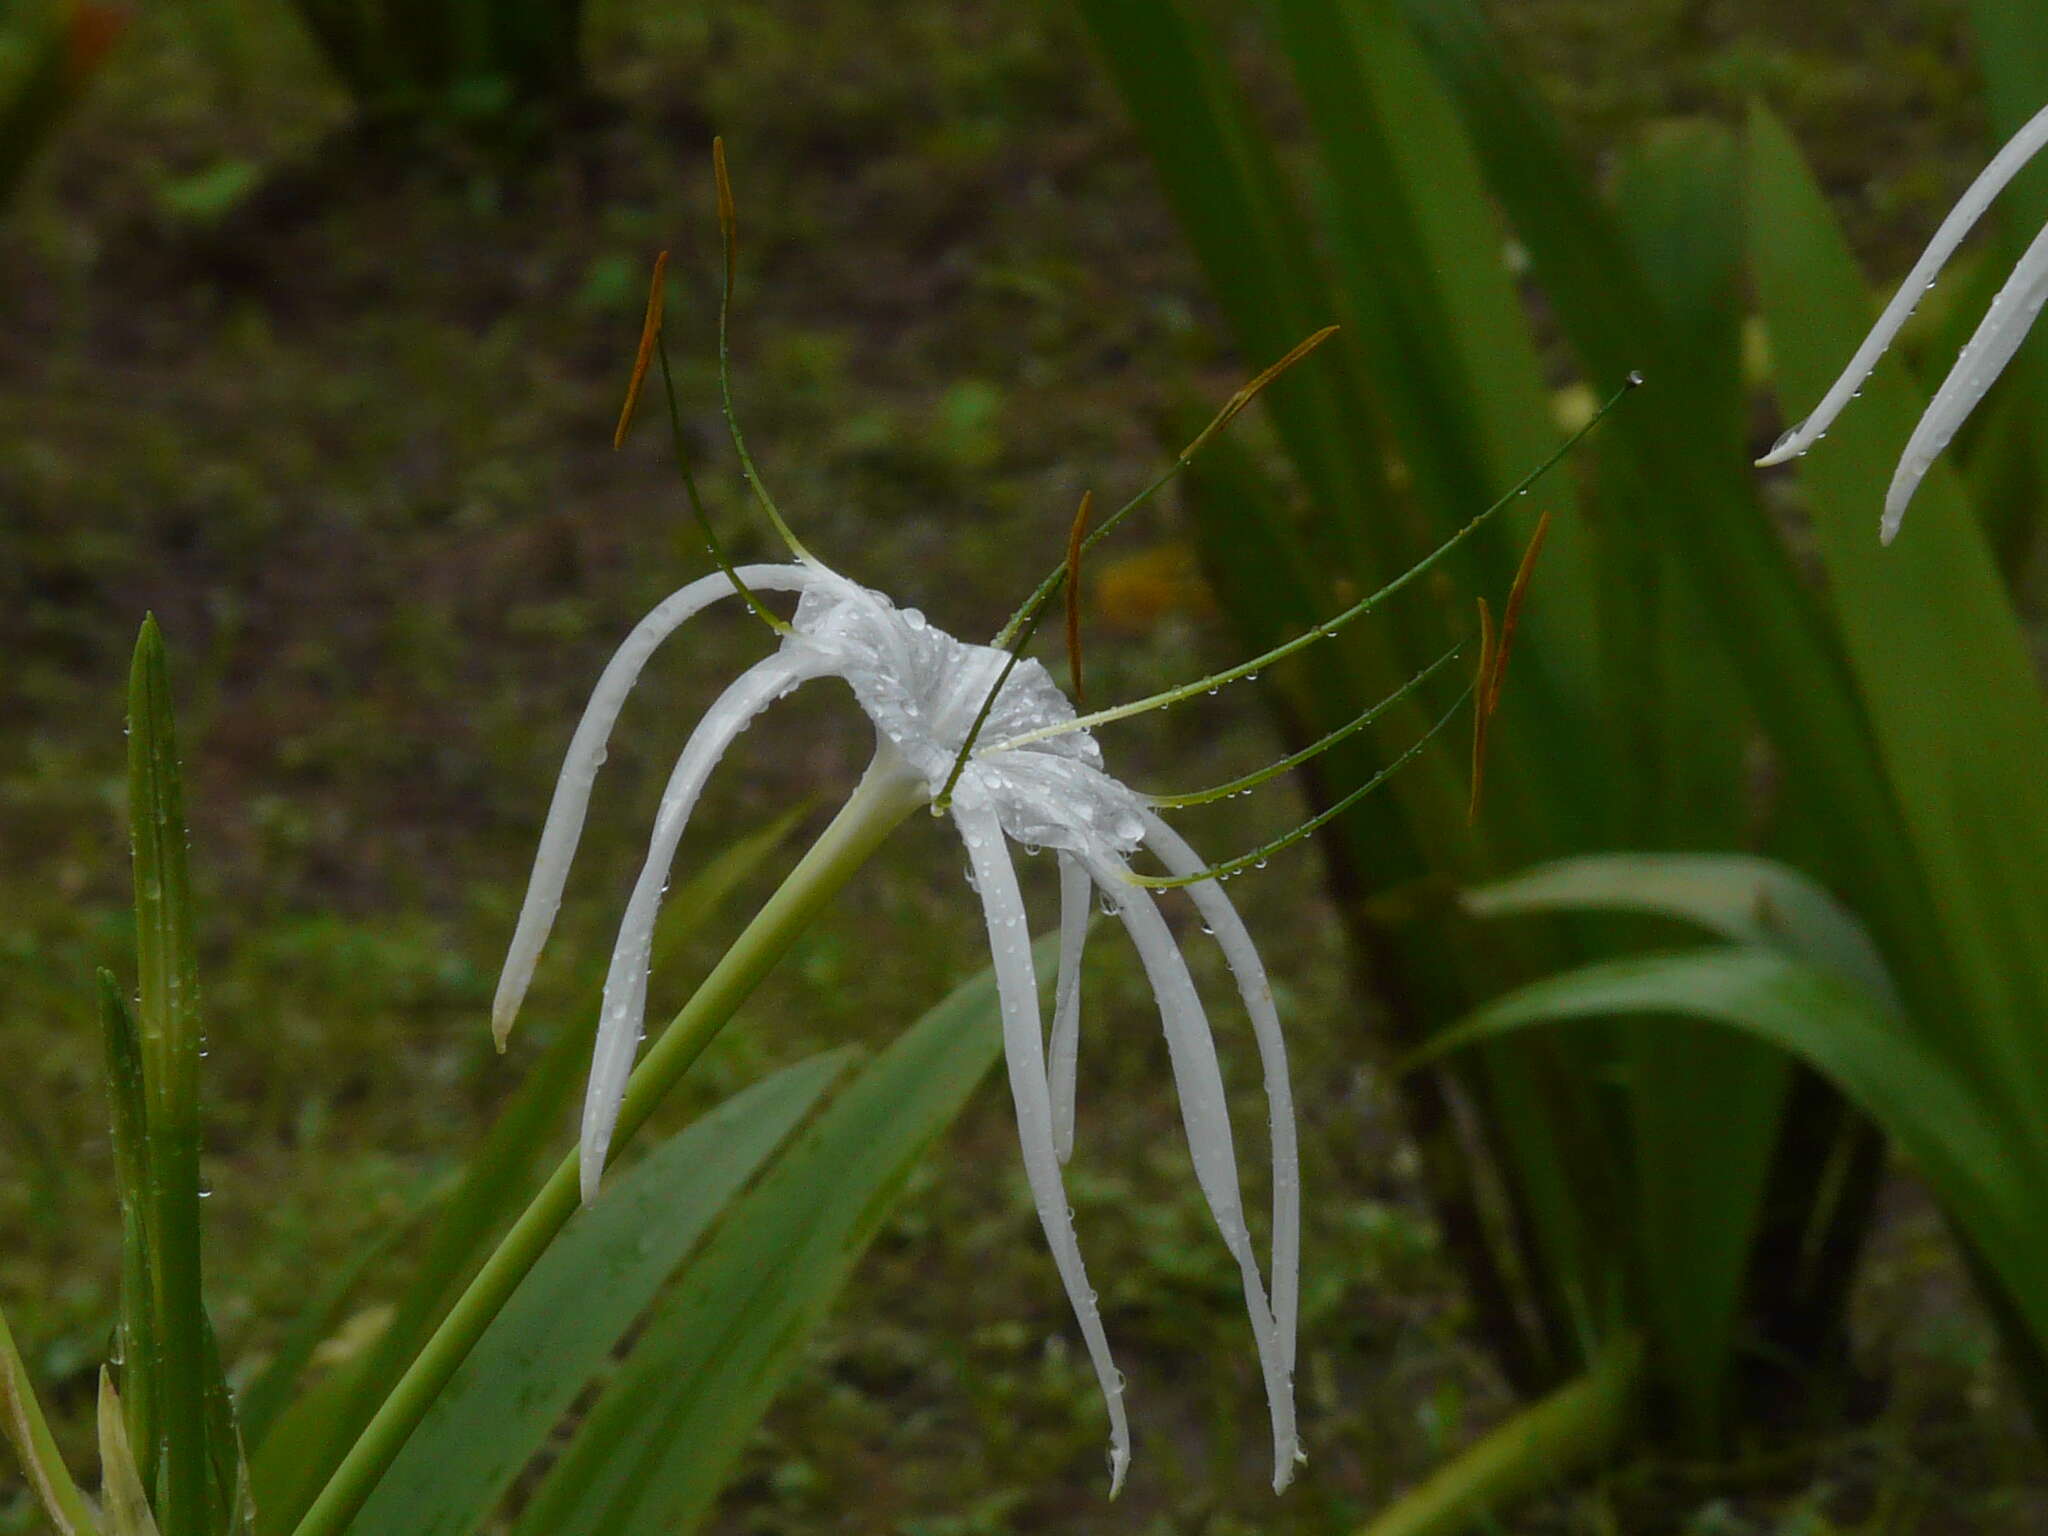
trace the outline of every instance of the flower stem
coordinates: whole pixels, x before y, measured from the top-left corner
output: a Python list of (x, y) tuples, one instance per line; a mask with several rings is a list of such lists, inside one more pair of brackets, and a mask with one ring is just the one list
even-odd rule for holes
[[(623, 1147), (814, 917), (919, 801), (915, 784), (885, 744), (844, 806), (647, 1052), (629, 1082), (615, 1131), (614, 1148)], [(446, 1383), (578, 1205), (579, 1157), (572, 1149), (535, 1196), (405, 1372), (296, 1528), (293, 1536), (337, 1536), (354, 1517)]]

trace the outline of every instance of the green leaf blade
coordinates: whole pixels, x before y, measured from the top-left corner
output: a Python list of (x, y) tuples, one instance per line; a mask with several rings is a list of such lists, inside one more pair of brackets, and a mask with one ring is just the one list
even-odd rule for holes
[(784, 1153), (685, 1271), (680, 1291), (668, 1302), (520, 1519), (516, 1536), (664, 1536), (695, 1529), (796, 1359), (802, 1341), (824, 1316), (883, 1221), (917, 1160), (958, 1113), (999, 1052), (994, 983), (986, 971), (941, 1001), (844, 1089), (807, 1133)]
[(483, 1527), (492, 1507), (726, 1202), (797, 1125), (850, 1058), (841, 1050), (788, 1068), (721, 1105), (611, 1180), (602, 1197), (571, 1220), (464, 1361), (350, 1527), (358, 1536), (466, 1536)]

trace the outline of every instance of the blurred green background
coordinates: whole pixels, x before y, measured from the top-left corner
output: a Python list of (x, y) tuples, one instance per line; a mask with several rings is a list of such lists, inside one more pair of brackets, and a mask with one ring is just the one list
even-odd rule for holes
[[(711, 372), (716, 267), (707, 142), (725, 134), (738, 186), (745, 262), (735, 355), (752, 448), (813, 549), (963, 635), (992, 631), (1060, 548), (1075, 499), (1149, 479), (1165, 413), (1266, 361), (1237, 357), (1080, 24), (1061, 7), (592, 4), (583, 46), (596, 97), (544, 132), (432, 136), (424, 149), (355, 128), (348, 98), (287, 7), (264, 0), (184, 0), (139, 10), (0, 215), (0, 1290), (80, 1466), (118, 1266), (90, 976), (129, 942), (121, 804), (121, 676), (139, 612), (158, 612), (177, 658), (207, 976), (211, 1298), (234, 1375), (260, 1362), (306, 1289), (445, 1178), (548, 1035), (523, 1025), (508, 1063), (490, 1051), (484, 1014), (556, 763), (601, 660), (640, 611), (705, 567), (656, 432), (608, 446), (654, 250), (672, 248), (670, 328), (684, 399), (736, 547), (765, 554), (721, 451)], [(1007, 1098), (992, 1082), (924, 1171), (757, 1443), (713, 1525), (721, 1531), (1342, 1530), (1508, 1407), (1433, 1226), (1377, 1046), (1345, 998), (1343, 949), (1311, 858), (1298, 852), (1233, 888), (1281, 986), (1303, 1119), (1308, 1228), (1300, 1390), (1310, 1467), (1284, 1505), (1265, 1492), (1257, 1382), (1233, 1272), (1194, 1191), (1145, 991), (1121, 945), (1098, 945), (1072, 1197), (1132, 1390), (1138, 1460), (1122, 1500), (1101, 1503), (1100, 1407), (1024, 1189)], [(1982, 157), (1987, 131), (1959, 4), (1519, 0), (1495, 19), (1592, 161), (1660, 119), (1772, 103), (1814, 159), (1869, 270), (1896, 274)], [(1853, 1313), (1868, 1398), (1856, 1420), (1707, 1467), (1648, 1457), (1516, 1517), (1515, 1530), (2034, 1531), (2048, 1512), (2048, 1474), (1926, 1197), (1894, 1179)], [(983, 958), (957, 849), (920, 817), (766, 986), (668, 1113), (676, 1121), (774, 1064), (849, 1039), (880, 1045)], [(738, 612), (706, 620), (659, 659), (619, 738), (529, 1021), (544, 1021), (604, 952), (670, 755), (707, 698), (762, 642)], [(1113, 545), (1088, 582), (1091, 688), (1106, 698), (1177, 680), (1235, 654), (1169, 501)], [(717, 778), (684, 857), (851, 782), (868, 745), (857, 711), (824, 692), (787, 703)], [(1166, 789), (1205, 784), (1272, 755), (1260, 700), (1241, 689), (1126, 731), (1109, 749), (1134, 783)], [(1192, 833), (1217, 858), (1295, 818), (1286, 794), (1216, 807)], [(1230, 7), (1211, 11), (1276, 111), (1286, 157), (1290, 106)], [(673, 1004), (730, 929), (714, 925), (654, 997)], [(376, 1334), (374, 1298), (325, 1351), (336, 1362)], [(35, 1528), (26, 1498), (0, 1479), (0, 1531)]]

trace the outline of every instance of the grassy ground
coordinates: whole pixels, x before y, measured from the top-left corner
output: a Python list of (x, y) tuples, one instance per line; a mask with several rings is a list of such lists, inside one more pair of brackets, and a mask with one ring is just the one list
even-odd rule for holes
[[(1233, 380), (1192, 269), (1073, 24), (1056, 7), (596, 6), (593, 69), (619, 110), (518, 175), (473, 158), (401, 172), (337, 139), (345, 107), (277, 5), (196, 0), (145, 15), (0, 232), (0, 1200), (0, 1289), (78, 1461), (116, 1274), (88, 976), (125, 953), (119, 680), (137, 617), (154, 607), (174, 643), (208, 933), (212, 1299), (242, 1370), (272, 1344), (311, 1273), (342, 1261), (454, 1165), (602, 954), (670, 754), (713, 688), (762, 645), (743, 615), (711, 618), (657, 665), (613, 752), (564, 921), (510, 1060), (492, 1054), (481, 1019), (555, 765), (587, 684), (630, 619), (703, 565), (654, 432), (607, 446), (652, 250), (675, 249), (673, 330), (695, 434), (715, 459), (708, 318), (714, 271), (705, 146), (714, 123), (731, 143), (747, 233), (741, 379), (752, 444), (815, 549), (964, 634), (990, 630), (1053, 558), (1079, 491), (1134, 485), (1158, 459), (1149, 424), (1161, 404)], [(1006, 1100), (994, 1080), (910, 1195), (721, 1507), (723, 1531), (1335, 1531), (1358, 1519), (1504, 1408), (1429, 1225), (1370, 1045), (1348, 1012), (1311, 859), (1297, 855), (1237, 888), (1285, 990), (1311, 1195), (1301, 1388), (1311, 1468), (1284, 1505), (1263, 1493), (1261, 1405), (1234, 1276), (1196, 1197), (1145, 996), (1117, 944), (1098, 945), (1074, 1191), (1083, 1236), (1132, 1385), (1139, 1458), (1124, 1500), (1103, 1505), (1101, 1410), (1024, 1192)], [(1512, 7), (1513, 34), (1596, 150), (1665, 112), (1723, 109), (1760, 87), (1795, 116), (1876, 262), (1890, 268), (1979, 154), (1972, 78), (1952, 0), (1858, 8), (1648, 0), (1628, 8), (1545, 0)], [(2039, 1529), (2044, 1473), (1925, 1205), (1902, 1185), (1861, 1301), (1862, 1341), (1889, 1406), (1826, 1442), (1756, 1449), (1733, 1482), (1647, 1462), (1525, 1517), (1525, 1530), (2012, 1531)], [(957, 849), (914, 825), (772, 980), (686, 1094), (698, 1106), (775, 1062), (845, 1038), (880, 1042), (981, 959)], [(1092, 685), (1107, 696), (1186, 674), (1221, 635), (1177, 554), (1170, 508), (1130, 535), (1092, 593)], [(716, 782), (686, 853), (852, 780), (866, 729), (843, 697), (792, 699)], [(1202, 784), (1267, 754), (1255, 699), (1225, 696), (1130, 729), (1110, 749), (1140, 784)], [(1197, 829), (1219, 853), (1288, 818), (1284, 790)], [(0, 1532), (33, 1528), (24, 1500), (0, 1479)], [(717, 937), (656, 989), (678, 999)], [(735, 542), (755, 540), (720, 474)]]

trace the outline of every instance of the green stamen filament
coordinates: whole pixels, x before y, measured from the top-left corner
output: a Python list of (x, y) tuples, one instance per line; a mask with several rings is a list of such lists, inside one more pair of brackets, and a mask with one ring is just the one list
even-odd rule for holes
[[(1156, 495), (1189, 466), (1205, 445), (1251, 403), (1260, 392), (1339, 329), (1334, 324), (1316, 332), (1233, 394), (1212, 419), (1158, 476), (1112, 513), (1079, 543), (1083, 553), (1109, 535), (1125, 518)], [(1021, 649), (1035, 625), (1036, 616), (1059, 590), (1067, 576), (1071, 562), (1063, 560), (1038, 586), (990, 643), (997, 648)]]
[(1308, 837), (1386, 782), (1393, 774), (1415, 758), (1434, 737), (1447, 727), (1474, 691), (1469, 685), (1449, 710), (1426, 733), (1395, 760), (1332, 805), (1290, 831), (1241, 856), (1193, 875), (1165, 877), (1132, 873), (1127, 876), (1132, 884), (1149, 889), (1177, 889), (1209, 880), (1224, 880), (1246, 869), (1263, 865), (1271, 856)]
[(665, 393), (674, 455), (692, 514), (715, 561), (754, 614), (780, 636), (791, 633), (789, 624), (767, 607), (745, 583), (720, 541), (700, 497), (690, 469), (665, 334), (657, 322), (653, 332)]
[(1182, 794), (1147, 797), (1154, 808), (1170, 809), (1187, 808), (1212, 803), (1254, 789), (1310, 761), (1367, 726), (1456, 659), (1464, 647), (1456, 645), (1391, 694), (1309, 746), (1249, 774), (1205, 790)]
[(1251, 676), (1325, 638), (1329, 638), (1429, 572), (1501, 510), (1521, 496), (1562, 459), (1599, 424), (1629, 390), (1640, 384), (1640, 375), (1631, 375), (1629, 381), (1613, 394), (1587, 422), (1570, 436), (1543, 462), (1404, 573), (1335, 616), (1256, 657), (1202, 679), (1131, 702), (1024, 733), (981, 749), (979, 755), (989, 755), (1099, 726), (1164, 707)]
[[(936, 815), (949, 808), (951, 796), (998, 696), (1038, 627), (1046, 607), (1077, 567), (1082, 556), (1186, 469), (1208, 441), (1243, 411), (1268, 385), (1319, 346), (1339, 329), (1333, 324), (1314, 333), (1235, 392), (1213, 418), (1159, 475), (1082, 538), (1071, 533), (1067, 557), (1046, 576), (990, 643), (995, 648), (1007, 648), (1011, 653), (968, 731), (945, 784), (931, 806)], [(1082, 527), (1086, 518), (1077, 517), (1075, 529)], [(1079, 672), (1075, 679), (1078, 696)]]
[(745, 444), (736, 416), (731, 381), (729, 342), (729, 318), (735, 282), (736, 252), (736, 214), (721, 136), (712, 141), (723, 262), (723, 271), (718, 327), (719, 381), (724, 414), (731, 440), (748, 485), (756, 501), (794, 557), (808, 564), (817, 563), (789, 528), (768, 491)]

